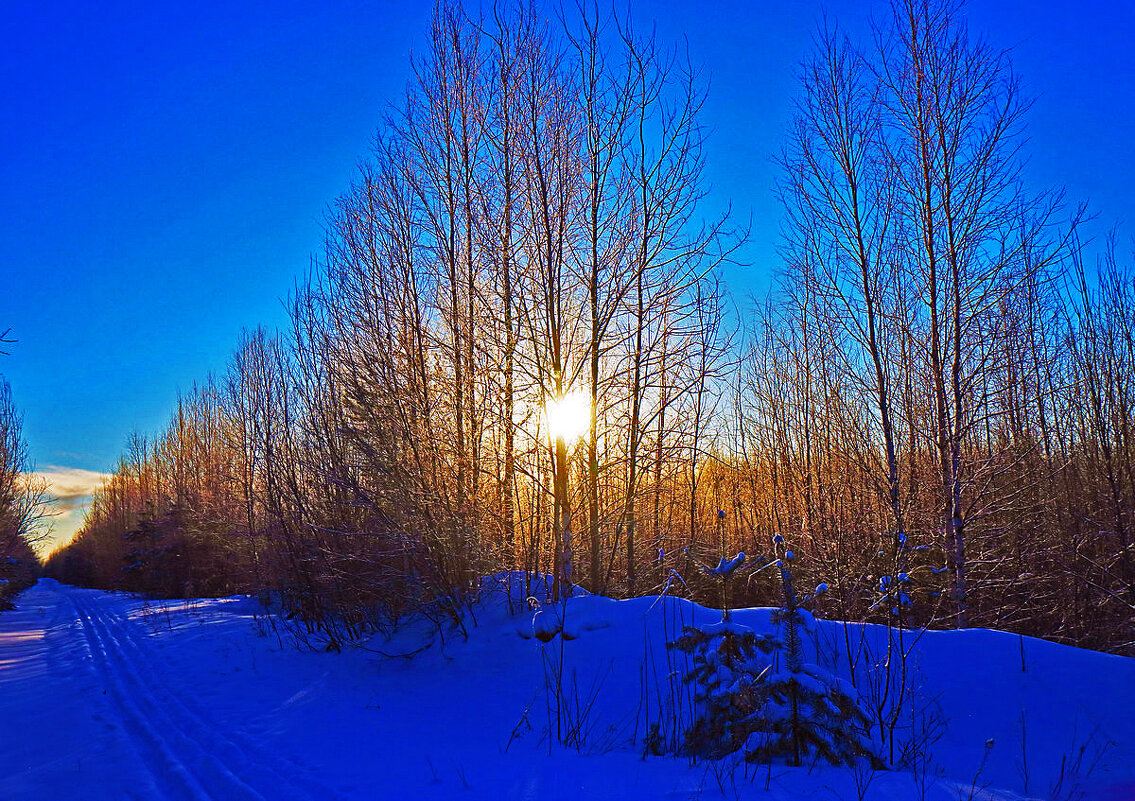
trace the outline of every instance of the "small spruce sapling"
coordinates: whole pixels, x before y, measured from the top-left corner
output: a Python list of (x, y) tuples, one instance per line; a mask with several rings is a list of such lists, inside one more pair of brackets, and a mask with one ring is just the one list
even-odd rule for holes
[(778, 634), (769, 637), (774, 667), (765, 673), (756, 689), (759, 697), (756, 708), (741, 725), (751, 733), (745, 756), (750, 762), (767, 763), (775, 759), (785, 759), (794, 767), (815, 756), (835, 765), (854, 765), (865, 759), (875, 768), (886, 767), (872, 749), (869, 719), (859, 705), (854, 687), (820, 665), (805, 662), (802, 637), (815, 625), (814, 617), (802, 606), (828, 589), (824, 583), (801, 601), (795, 592), (791, 567), (795, 554), (785, 546), (783, 537), (778, 535), (772, 539), (779, 556), (775, 563), (779, 569), (782, 588), (782, 606), (773, 613), (773, 622), (778, 623)]
[(719, 759), (741, 749), (752, 733), (753, 715), (758, 709), (761, 699), (759, 682), (769, 667), (768, 654), (773, 646), (766, 635), (758, 635), (749, 628), (726, 620), (714, 624), (685, 627), (681, 636), (667, 646), (691, 655), (693, 667), (682, 679), (694, 686), (694, 700), (698, 711), (694, 720), (684, 733), (683, 751), (690, 756), (707, 759)]
[(778, 632), (759, 634), (730, 620), (727, 602), (728, 579), (745, 560), (744, 554), (722, 559), (717, 566), (703, 571), (722, 579), (723, 617), (719, 623), (685, 628), (681, 637), (669, 645), (692, 655), (693, 668), (684, 679), (694, 684), (699, 713), (685, 733), (685, 751), (692, 756), (717, 760), (744, 748), (746, 761), (764, 764), (780, 758), (797, 767), (814, 756), (836, 765), (854, 765), (865, 761), (875, 768), (886, 767), (872, 749), (869, 720), (859, 705), (854, 688), (828, 670), (805, 661), (803, 637), (816, 623), (804, 605), (828, 590), (823, 583), (801, 601), (795, 590), (791, 568), (795, 555), (779, 534), (772, 539), (778, 557), (764, 567), (778, 567), (782, 589), (782, 605), (771, 616)]
[(703, 566), (701, 571), (721, 581), (722, 620), (715, 624), (684, 627), (682, 635), (667, 646), (691, 655), (693, 667), (682, 679), (695, 686), (694, 699), (699, 711), (693, 722), (685, 731), (683, 750), (692, 757), (719, 759), (741, 749), (751, 731), (743, 725), (755, 709), (758, 699), (756, 685), (769, 664), (766, 654), (772, 649), (767, 637), (760, 637), (749, 628), (731, 622), (728, 604), (728, 583), (733, 574), (747, 559), (742, 551), (732, 558), (722, 557), (716, 567)]

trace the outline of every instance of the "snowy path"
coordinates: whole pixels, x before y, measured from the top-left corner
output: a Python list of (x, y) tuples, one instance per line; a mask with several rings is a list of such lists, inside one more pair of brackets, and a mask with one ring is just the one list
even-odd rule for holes
[[(338, 793), (302, 773), (286, 761), (260, 749), (246, 735), (217, 725), (186, 699), (162, 669), (161, 661), (148, 649), (139, 622), (122, 613), (122, 598), (44, 581), (21, 597), (19, 611), (0, 617), (0, 678), (2, 721), (19, 750), (19, 742), (30, 738), (24, 727), (46, 711), (49, 717), (60, 707), (59, 697), (67, 698), (71, 712), (87, 712), (95, 727), (73, 719), (68, 736), (86, 741), (84, 748), (94, 747), (94, 762), (105, 762), (108, 755), (98, 753), (98, 745), (109, 746), (120, 778), (130, 777), (126, 787), (101, 787), (108, 797), (115, 797), (118, 789), (141, 796), (196, 801), (203, 799), (336, 799)], [(38, 754), (22, 753), (25, 764), (0, 769), (0, 776), (36, 782), (59, 778), (58, 754), (54, 748)], [(73, 770), (61, 772), (83, 774), (80, 755)], [(90, 787), (78, 774), (71, 779)]]
[(135, 748), (93, 667), (78, 618), (68, 597), (55, 584), (44, 582), (20, 595), (17, 610), (0, 615), (0, 744), (0, 775), (4, 784), (0, 797), (29, 797), (68, 798), (77, 786), (100, 787), (102, 797), (140, 798), (155, 797), (160, 793)]
[(166, 797), (193, 799), (331, 798), (335, 794), (300, 775), (283, 761), (261, 751), (235, 731), (226, 732), (191, 707), (165, 685), (160, 674), (149, 668), (156, 662), (145, 653), (135, 623), (114, 610), (103, 596), (72, 590), (68, 594), (77, 611), (95, 661), (108, 687), (112, 689), (123, 721), (134, 737), (150, 754), (149, 764), (160, 767), (155, 778), (166, 783)]

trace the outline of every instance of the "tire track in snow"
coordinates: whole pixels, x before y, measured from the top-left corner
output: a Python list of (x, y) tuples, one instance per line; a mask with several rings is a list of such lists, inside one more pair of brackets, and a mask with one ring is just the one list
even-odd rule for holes
[[(190, 702), (165, 686), (154, 671), (143, 671), (152, 689), (165, 699), (167, 713), (186, 729), (192, 730), (198, 734), (198, 739), (209, 743), (211, 751), (229, 765), (238, 764), (245, 766), (245, 780), (254, 786), (268, 788), (265, 794), (268, 798), (307, 799), (314, 801), (343, 798), (340, 794), (319, 782), (302, 769), (260, 747), (247, 736), (230, 729), (223, 729), (214, 724)], [(99, 610), (97, 619), (105, 628), (126, 662), (135, 666), (152, 664), (153, 658), (136, 631), (136, 624), (128, 618), (113, 610)]]
[(337, 795), (327, 787), (304, 791), (293, 780), (295, 768), (282, 770), (266, 766), (236, 744), (224, 733), (187, 708), (173, 692), (160, 686), (152, 672), (143, 666), (147, 660), (129, 634), (130, 622), (107, 614), (96, 602), (80, 601), (75, 594), (68, 594), (78, 612), (91, 652), (119, 710), (126, 729), (153, 760), (159, 770), (150, 769), (155, 781), (170, 798), (244, 800), (330, 798)]
[(100, 638), (84, 607), (70, 594), (69, 599), (75, 608), (97, 672), (105, 686), (104, 691), (109, 697), (126, 731), (139, 749), (156, 787), (161, 789), (163, 797), (193, 801), (207, 800), (211, 797), (187, 768), (183, 760), (179, 758), (172, 746), (150, 722), (145, 711), (138, 706), (135, 697), (114, 669), (104, 641)]

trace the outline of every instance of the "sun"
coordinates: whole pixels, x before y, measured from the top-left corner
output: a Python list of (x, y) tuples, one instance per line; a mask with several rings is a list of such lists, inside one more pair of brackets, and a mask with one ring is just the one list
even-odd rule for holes
[(549, 437), (554, 441), (562, 439), (569, 444), (583, 437), (588, 431), (590, 426), (591, 404), (589, 396), (583, 391), (572, 391), (557, 397), (550, 398), (546, 401), (544, 416)]

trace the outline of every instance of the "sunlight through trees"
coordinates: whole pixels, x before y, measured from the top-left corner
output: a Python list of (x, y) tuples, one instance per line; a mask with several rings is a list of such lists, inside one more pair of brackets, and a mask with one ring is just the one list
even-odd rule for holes
[[(627, 596), (659, 591), (676, 570), (697, 599), (714, 598), (715, 585), (694, 567), (742, 550), (759, 562), (772, 534), (798, 542), (797, 574), (832, 585), (820, 603), (842, 618), (1003, 628), (1102, 647), (1130, 648), (1135, 600), (1134, 284), (1113, 243), (1098, 274), (1084, 266), (1076, 229), (1083, 212), (1023, 183), (1025, 99), (1007, 54), (968, 32), (957, 5), (947, 0), (901, 0), (865, 42), (825, 27), (803, 65), (797, 113), (782, 156), (785, 265), (774, 295), (735, 322), (719, 270), (746, 235), (728, 216), (714, 217), (705, 209), (706, 132), (698, 120), (707, 86), (683, 53), (625, 15), (582, 7), (548, 18), (527, 5), (496, 4), (475, 20), (457, 3), (440, 4), (404, 102), (387, 110), (370, 155), (328, 216), (326, 250), (291, 299), (291, 331), (246, 333), (225, 372), (186, 393), (163, 434), (136, 438), (99, 494), (78, 539), (51, 559), (50, 572), (71, 581), (171, 595), (262, 590), (332, 640), (354, 637), (414, 609), (462, 625), (483, 576), (505, 568), (554, 575), (553, 587)], [(737, 604), (773, 602), (780, 589), (756, 574), (735, 588)], [(902, 575), (902, 601), (894, 600), (881, 578)]]

